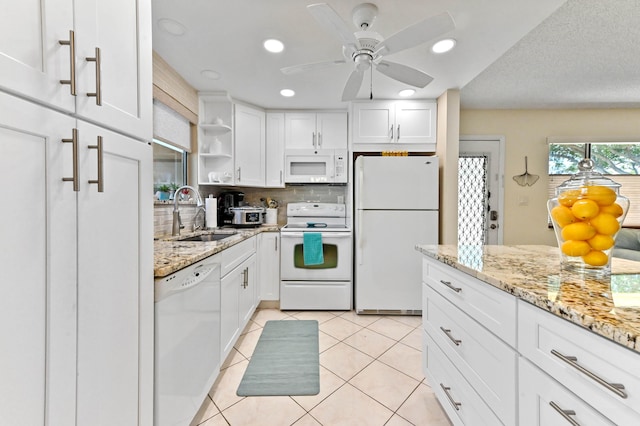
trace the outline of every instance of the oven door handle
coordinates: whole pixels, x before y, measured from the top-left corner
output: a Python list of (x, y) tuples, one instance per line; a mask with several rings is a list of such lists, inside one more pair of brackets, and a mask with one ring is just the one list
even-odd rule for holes
[[(352, 234), (349, 232), (321, 232), (323, 240), (327, 239), (338, 238), (349, 238)], [(281, 232), (281, 238), (302, 238), (305, 232)]]

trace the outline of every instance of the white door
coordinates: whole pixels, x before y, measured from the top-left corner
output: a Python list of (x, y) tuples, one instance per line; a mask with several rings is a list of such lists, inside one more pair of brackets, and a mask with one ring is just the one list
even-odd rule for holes
[(43, 0), (45, 1), (28, 1), (4, 2), (3, 10), (0, 14), (0, 88), (58, 107), (70, 112), (75, 111), (75, 97), (71, 95), (70, 85), (62, 85), (59, 80), (71, 80), (71, 65), (73, 58), (70, 43), (61, 45), (59, 41), (70, 42), (70, 31), (74, 29), (72, 1)]
[(438, 190), (438, 158), (434, 156), (387, 157), (379, 156), (361, 156), (356, 159), (355, 166), (355, 173), (356, 184), (355, 193), (356, 209), (422, 209), (437, 210), (439, 205)]
[(458, 222), (458, 238), (459, 244), (469, 245), (480, 244), (502, 244), (503, 238), (502, 226), (503, 220), (503, 172), (504, 168), (503, 147), (504, 141), (500, 139), (483, 140), (479, 139), (466, 139), (460, 141), (459, 157)]
[(405, 144), (436, 143), (436, 110), (437, 106), (435, 102), (421, 102), (401, 101), (396, 103), (396, 116), (395, 139), (397, 143)]
[[(152, 132), (152, 105), (149, 101), (152, 97), (151, 4), (151, 0), (112, 0), (108, 2), (93, 0), (75, 1), (76, 49), (78, 78), (77, 112), (80, 116), (137, 137), (148, 140)], [(94, 59), (98, 56), (96, 49), (99, 49), (99, 60)], [(101, 96), (87, 96), (88, 93)]]
[(265, 158), (266, 156), (265, 167), (265, 181), (266, 187), (284, 187), (284, 147), (285, 143), (284, 124), (284, 113), (266, 113), (266, 139), (265, 143), (266, 147)]
[(421, 310), (421, 263), (415, 248), (416, 244), (438, 244), (438, 211), (364, 211), (356, 219), (355, 250), (356, 254), (355, 265), (355, 306), (358, 311), (367, 310)]
[(242, 105), (235, 104), (235, 120), (234, 124), (235, 152), (236, 184), (244, 186), (258, 186), (263, 187), (265, 183), (265, 115), (264, 111)]
[(242, 328), (247, 323), (254, 311), (257, 303), (257, 270), (256, 255), (254, 254), (242, 263), (241, 267), (243, 271), (243, 284), (239, 291), (239, 300), (238, 304), (239, 308), (239, 323)]
[(329, 112), (325, 113), (318, 113), (316, 121), (317, 135), (317, 149), (347, 149), (347, 114), (343, 112)]
[(286, 149), (316, 149), (316, 113), (285, 113), (285, 145)]
[(71, 138), (76, 119), (0, 93), (0, 177), (7, 190), (0, 226), (0, 239), (3, 294), (0, 298), (0, 378), (0, 423), (8, 425), (72, 425), (75, 420), (76, 273), (76, 193), (71, 182), (63, 182), (61, 178), (73, 176), (71, 143), (63, 143), (62, 139)]
[(265, 232), (259, 234), (259, 253), (258, 264), (259, 272), (258, 276), (259, 296), (258, 300), (273, 301), (277, 301), (279, 298), (280, 274), (280, 234), (276, 232)]
[(353, 144), (385, 144), (393, 142), (394, 138), (393, 135), (395, 123), (395, 107), (393, 102), (369, 102), (365, 103), (353, 103), (353, 121), (354, 125), (353, 132)]
[[(152, 153), (149, 145), (83, 122), (79, 122), (81, 187), (78, 197), (78, 281), (77, 418), (78, 424), (106, 425), (150, 425), (153, 399), (153, 283), (152, 212)], [(91, 148), (99, 145), (98, 136), (102, 137), (102, 156), (99, 148)]]
[(244, 281), (243, 267), (239, 266), (230, 272), (221, 279), (221, 332), (220, 336), (221, 342), (221, 362), (223, 363), (230, 352), (239, 334), (239, 293)]

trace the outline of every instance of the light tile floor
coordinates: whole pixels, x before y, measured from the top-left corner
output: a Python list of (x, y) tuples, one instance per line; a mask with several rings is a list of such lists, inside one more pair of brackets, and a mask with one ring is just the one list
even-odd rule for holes
[[(451, 425), (424, 377), (421, 367), (421, 318), (416, 316), (362, 316), (352, 312), (311, 311), (297, 312), (274, 309), (258, 309), (223, 365), (221, 373), (191, 425), (216, 426), (221, 425), (244, 426), (294, 425), (299, 426), (379, 425), (396, 426), (410, 425), (431, 426), (447, 426)], [(238, 397), (236, 392), (265, 323), (269, 320), (294, 320), (314, 319), (319, 321), (320, 375), (320, 393), (314, 396)]]

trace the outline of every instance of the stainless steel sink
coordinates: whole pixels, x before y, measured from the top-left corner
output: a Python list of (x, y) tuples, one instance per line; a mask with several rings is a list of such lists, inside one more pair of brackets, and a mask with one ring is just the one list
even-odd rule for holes
[(194, 241), (207, 242), (223, 240), (224, 239), (232, 236), (237, 234), (204, 234), (202, 235), (194, 236), (180, 239), (179, 241)]

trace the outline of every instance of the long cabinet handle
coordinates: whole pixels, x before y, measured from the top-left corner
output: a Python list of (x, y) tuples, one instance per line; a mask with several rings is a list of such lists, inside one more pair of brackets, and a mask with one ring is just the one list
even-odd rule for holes
[(391, 125), (389, 133), (390, 133), (390, 140), (393, 141), (394, 137), (394, 130), (393, 125)]
[(450, 281), (440, 280), (440, 284), (441, 283), (448, 287), (457, 293), (460, 293), (462, 290), (462, 288), (453, 286), (451, 282)]
[(79, 190), (79, 172), (78, 149), (78, 129), (73, 127), (72, 132), (72, 139), (62, 139), (61, 141), (64, 143), (72, 143), (73, 177), (63, 177), (62, 180), (66, 182), (69, 181), (73, 182), (73, 191), (78, 192)]
[(444, 327), (440, 326), (441, 331), (443, 331), (446, 336), (457, 346), (459, 346), (462, 342), (463, 341), (459, 339), (455, 339), (451, 334), (451, 330), (449, 329), (445, 329)]
[(76, 87), (76, 80), (75, 57), (75, 35), (73, 30), (69, 30), (69, 40), (59, 40), (59, 45), (68, 45), (70, 48), (70, 80), (60, 80), (60, 84), (70, 84), (70, 95), (77, 96)]
[(462, 404), (461, 402), (456, 402), (453, 398), (450, 393), (451, 388), (450, 387), (446, 387), (441, 383), (440, 382), (440, 386), (444, 392), (447, 398), (451, 404), (456, 410), (457, 411), (459, 411)]
[(315, 149), (316, 145), (316, 133), (314, 132), (312, 132), (312, 145)]
[(576, 412), (573, 410), (564, 410), (553, 401), (552, 401), (548, 404), (556, 411), (569, 423), (574, 426), (580, 426), (580, 424), (574, 420), (571, 416), (576, 415)]
[(318, 132), (317, 135), (317, 146), (319, 149), (322, 145), (322, 143), (323, 141), (321, 132)]
[(400, 138), (400, 126), (398, 123), (397, 128), (397, 139), (399, 142)]
[(96, 66), (96, 91), (92, 93), (87, 93), (87, 96), (96, 98), (96, 105), (100, 106), (102, 105), (101, 101), (102, 97), (101, 90), (101, 61), (100, 48), (96, 47), (95, 50), (95, 57), (86, 57), (86, 61), (91, 62), (95, 62)]
[(552, 349), (550, 353), (559, 358), (585, 375), (595, 381), (620, 397), (626, 399), (628, 395), (625, 391), (625, 386), (621, 384), (614, 383), (610, 383), (583, 367), (577, 363), (578, 359), (574, 356), (567, 356), (562, 354), (554, 349)]
[(97, 136), (97, 145), (88, 145), (88, 149), (97, 149), (97, 179), (88, 181), (89, 184), (98, 184), (98, 192), (104, 192), (103, 166), (103, 136)]
[(237, 181), (240, 182), (241, 180), (241, 167), (238, 167), (237, 172)]
[(280, 184), (284, 183), (283, 182), (283, 172), (284, 171), (280, 170)]

